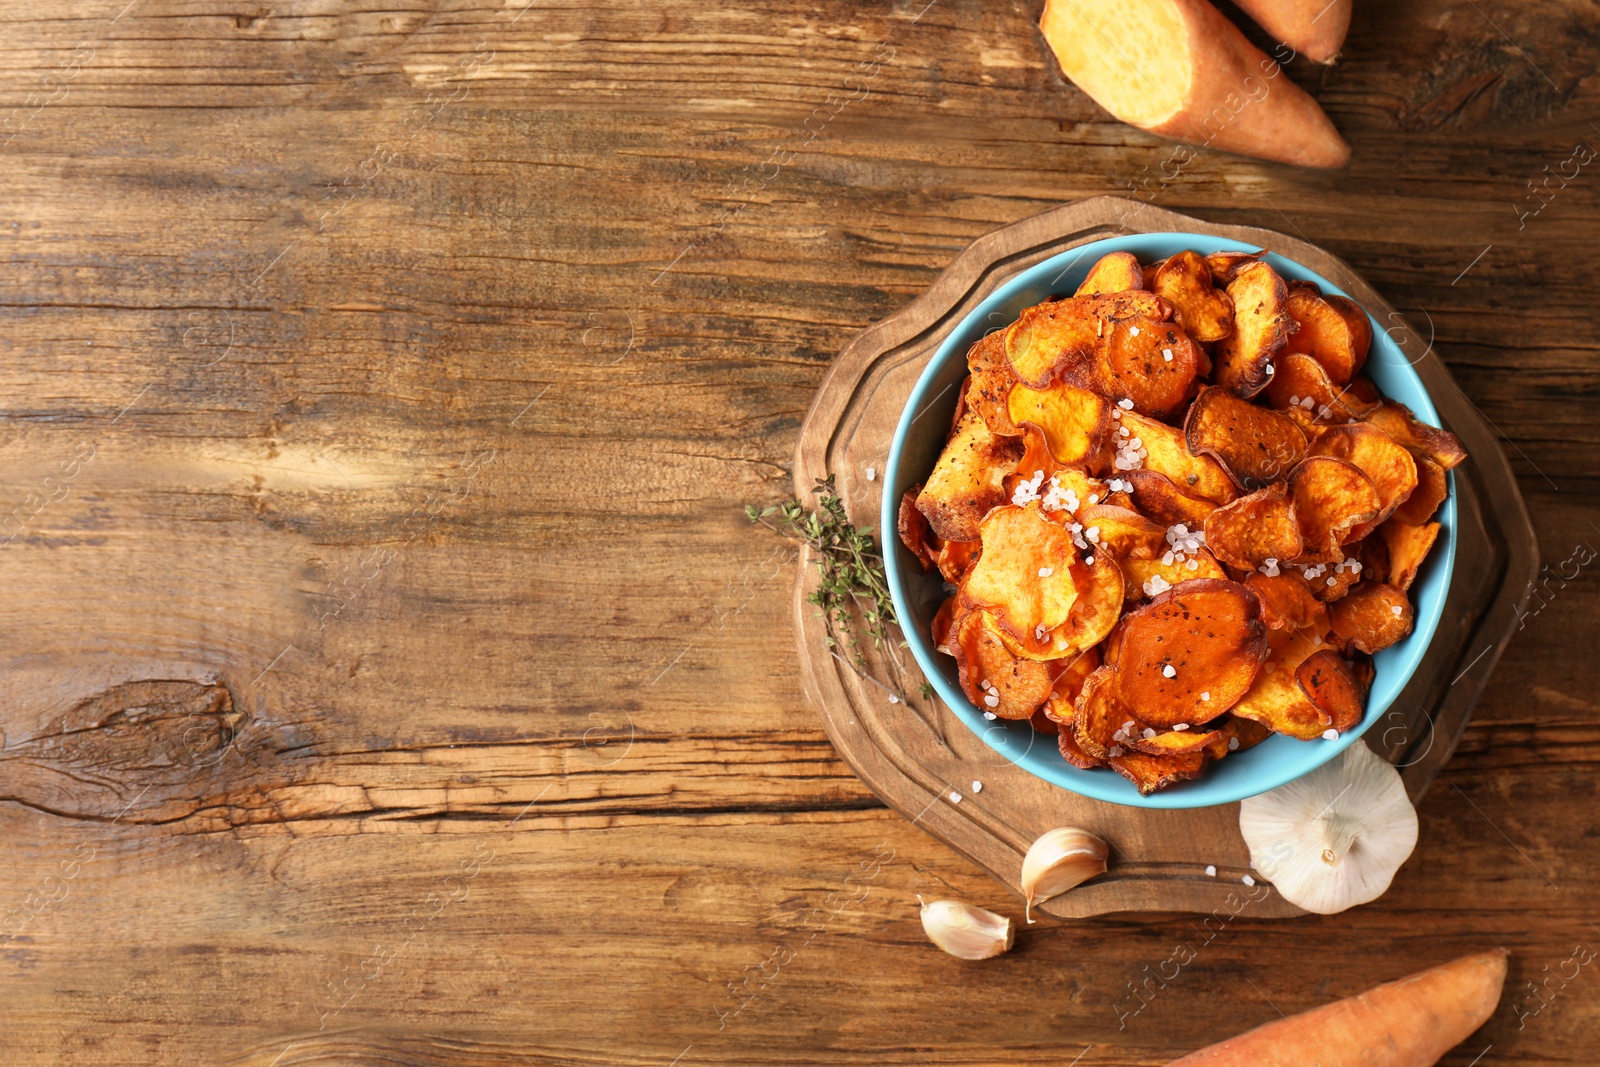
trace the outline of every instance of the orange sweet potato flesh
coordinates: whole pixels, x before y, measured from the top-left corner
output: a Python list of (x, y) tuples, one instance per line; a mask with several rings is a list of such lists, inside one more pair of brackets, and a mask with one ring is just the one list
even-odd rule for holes
[(1349, 160), (1349, 147), (1314, 100), (1283, 75), (1278, 65), (1253, 46), (1233, 24), (1205, 0), (1047, 0), (1041, 19), (1041, 30), (1067, 77), (1116, 118), (1153, 133), (1216, 149), (1304, 166), (1341, 167)]
[(926, 517), (934, 533), (946, 541), (969, 541), (979, 539), (978, 525), (989, 510), (1004, 501), (1003, 480), (1024, 453), (1023, 443), (1015, 438), (994, 436), (977, 412), (969, 412), (947, 444), (917, 499), (917, 507)]
[(1279, 1017), (1251, 1031), (1200, 1050), (1171, 1063), (1168, 1067), (1302, 1067), (1315, 1063), (1373, 1067), (1429, 1067), (1483, 1025), (1498, 1007), (1507, 969), (1507, 952), (1498, 949), (1467, 956), (1377, 987), (1363, 993), (1291, 1016)]
[(1313, 61), (1325, 64), (1332, 63), (1340, 51), (1350, 24), (1352, 0), (1236, 0), (1237, 5), (1275, 39), (1283, 42)]
[(1092, 266), (1084, 281), (1076, 291), (1075, 296), (1108, 295), (1126, 291), (1145, 288), (1143, 270), (1136, 257), (1129, 252), (1112, 252), (1103, 257)]
[(1206, 260), (1193, 250), (1186, 250), (1171, 257), (1160, 265), (1153, 278), (1153, 290), (1174, 305), (1176, 322), (1196, 340), (1206, 342), (1218, 341), (1229, 334), (1233, 327), (1233, 306), (1230, 297), (1216, 289)]
[(1289, 312), (1288, 291), (1281, 277), (1268, 264), (1257, 262), (1244, 267), (1226, 289), (1234, 305), (1235, 325), (1234, 331), (1216, 345), (1215, 381), (1241, 397), (1250, 398), (1267, 386), (1276, 370), (1273, 360), (1284, 347), (1296, 325)]
[(1347, 596), (1328, 605), (1332, 631), (1350, 647), (1371, 654), (1393, 645), (1411, 632), (1414, 624), (1414, 610), (1405, 592), (1391, 585), (1372, 581), (1364, 581), (1357, 584)]
[(1305, 456), (1308, 446), (1306, 435), (1292, 418), (1263, 406), (1243, 400), (1227, 389), (1206, 386), (1190, 407), (1184, 425), (1187, 447), (1191, 453), (1209, 455), (1218, 461), (1238, 486), (1246, 492), (1257, 490), (1283, 478)]

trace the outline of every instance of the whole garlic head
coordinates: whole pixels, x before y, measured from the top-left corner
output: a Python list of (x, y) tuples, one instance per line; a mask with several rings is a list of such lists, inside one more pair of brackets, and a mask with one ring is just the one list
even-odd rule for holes
[(1239, 828), (1250, 850), (1253, 869), (1272, 882), (1284, 899), (1310, 912), (1329, 915), (1376, 899), (1387, 890), (1395, 873), (1415, 849), (1419, 823), (1397, 770), (1360, 742), (1350, 746), (1341, 757), (1282, 787), (1242, 801)]
[(923, 927), (930, 940), (945, 952), (962, 959), (979, 960), (997, 956), (1009, 950), (1014, 942), (1014, 929), (1009, 918), (957, 901), (940, 900), (932, 902), (923, 902), (920, 915)]

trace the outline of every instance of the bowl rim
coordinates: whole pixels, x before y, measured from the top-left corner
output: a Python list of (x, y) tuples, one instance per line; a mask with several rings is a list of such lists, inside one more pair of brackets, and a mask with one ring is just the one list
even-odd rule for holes
[[(1033, 756), (1034, 745), (1041, 736), (1027, 722), (987, 721), (948, 676), (928, 638), (914, 623), (907, 590), (908, 570), (896, 529), (902, 488), (920, 479), (902, 477), (904, 451), (912, 425), (943, 398), (926, 396), (953, 358), (964, 356), (977, 327), (1020, 296), (1025, 307), (1052, 294), (1073, 290), (1095, 260), (1106, 253), (1149, 244), (1216, 250), (1254, 251), (1262, 246), (1212, 234), (1167, 230), (1121, 234), (1070, 244), (1005, 279), (982, 282), (983, 297), (950, 328), (922, 369), (899, 417), (885, 465), (880, 531), (890, 596), (914, 659), (944, 704), (989, 747), (1031, 775), (1085, 797), (1126, 806), (1154, 809), (1191, 809), (1231, 803), (1282, 786), (1325, 764), (1358, 740), (1387, 712), (1418, 668), (1440, 622), (1454, 572), (1457, 487), (1454, 471), (1446, 475), (1450, 494), (1433, 519), (1442, 524), (1439, 540), (1414, 590), (1422, 586), (1412, 634), (1394, 647), (1404, 658), (1397, 667), (1392, 656), (1378, 666), (1362, 721), (1335, 740), (1302, 741), (1277, 736), (1234, 758), (1254, 773), (1233, 772), (1221, 780), (1214, 772), (1142, 797), (1128, 780), (1105, 767), (1085, 771), (1067, 764), (1053, 743), (1044, 757)], [(1359, 301), (1374, 331), (1369, 366), (1385, 365), (1412, 387), (1405, 401), (1421, 421), (1439, 427), (1440, 419), (1422, 377), (1366, 306)], [(1286, 278), (1315, 281), (1325, 293), (1349, 296), (1347, 291), (1310, 267), (1270, 250), (1262, 256)], [(1276, 753), (1289, 752), (1284, 746), (1317, 745), (1312, 759), (1280, 761), (1264, 772), (1266, 749), (1277, 742)], [(1020, 728), (1029, 734), (1027, 747), (1017, 754)], [(1141, 258), (1173, 252), (1141, 251)]]

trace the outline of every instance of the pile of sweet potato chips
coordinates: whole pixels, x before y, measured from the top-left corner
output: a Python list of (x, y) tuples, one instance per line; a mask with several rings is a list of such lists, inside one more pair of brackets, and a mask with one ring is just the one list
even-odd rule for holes
[(1146, 266), (1125, 252), (1101, 258), (1074, 296), (1039, 304), (975, 344), (947, 443), (932, 473), (900, 503), (900, 537), (927, 570), (936, 567), (955, 589), (932, 623), (934, 643), (957, 660), (962, 689), (977, 708), (1057, 736), (1063, 757), (1079, 768), (1110, 766), (1146, 793), (1201, 775), (1207, 763), (1280, 732), (1305, 741), (1336, 736), (1361, 721), (1373, 672), (1370, 656), (1411, 632), (1414, 613), (1406, 592), (1441, 528), (1432, 518), (1448, 494), (1445, 472), (1466, 458), (1458, 440), (1383, 397), (1361, 372), (1372, 338), (1370, 320), (1354, 302), (1281, 277), (1258, 254), (1185, 252)]

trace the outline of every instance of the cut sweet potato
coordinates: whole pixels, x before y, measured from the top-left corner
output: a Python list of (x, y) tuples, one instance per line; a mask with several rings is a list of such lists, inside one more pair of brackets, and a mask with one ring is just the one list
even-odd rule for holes
[(1380, 501), (1377, 489), (1359, 467), (1341, 458), (1314, 454), (1301, 461), (1290, 474), (1287, 485), (1303, 543), (1301, 554), (1290, 559), (1304, 563), (1337, 563), (1345, 557), (1341, 547), (1352, 530), (1374, 520), (1379, 513)]
[(1345, 460), (1360, 469), (1378, 492), (1379, 504), (1377, 515), (1369, 521), (1375, 525), (1383, 521), (1408, 499), (1418, 484), (1417, 465), (1411, 454), (1381, 430), (1366, 423), (1353, 423), (1331, 428), (1317, 439), (1310, 451), (1311, 456), (1330, 456)]
[(1196, 779), (1203, 772), (1207, 759), (1203, 751), (1155, 755), (1133, 750), (1124, 750), (1121, 755), (1113, 756), (1107, 761), (1112, 768), (1135, 785), (1142, 796), (1146, 796), (1177, 782)]
[(1206, 386), (1197, 397), (1185, 417), (1184, 430), (1188, 450), (1195, 455), (1205, 454), (1215, 458), (1237, 485), (1246, 492), (1257, 490), (1283, 478), (1306, 454), (1308, 447), (1306, 435), (1291, 418), (1260, 405), (1243, 400), (1228, 389)]
[(1233, 307), (1231, 297), (1215, 288), (1210, 270), (1205, 260), (1192, 250), (1186, 250), (1171, 257), (1162, 264), (1154, 276), (1152, 290), (1173, 304), (1175, 321), (1196, 341), (1211, 342), (1220, 340), (1233, 331)]
[(1165, 418), (1175, 414), (1193, 397), (1205, 356), (1188, 335), (1175, 323), (1158, 323), (1139, 316), (1114, 321), (1106, 329), (1099, 355), (1109, 379), (1112, 395), (1129, 398), (1138, 412), (1158, 418)]
[(962, 586), (963, 595), (974, 605), (991, 611), (1000, 627), (1023, 648), (1039, 653), (1049, 652), (1048, 632), (1067, 622), (1078, 593), (1071, 566), (1078, 557), (1069, 530), (1045, 518), (1036, 503), (1025, 506), (1005, 505), (992, 510), (979, 525), (983, 552)]
[(1296, 288), (1289, 291), (1288, 309), (1298, 328), (1289, 338), (1283, 352), (1309, 355), (1323, 366), (1333, 384), (1341, 387), (1349, 383), (1359, 369), (1356, 350), (1357, 338), (1349, 322), (1328, 300), (1306, 288)]
[(1381, 429), (1394, 440), (1413, 452), (1426, 455), (1445, 470), (1450, 470), (1464, 460), (1467, 454), (1457, 438), (1449, 432), (1421, 422), (1405, 405), (1386, 400), (1363, 415), (1364, 421)]
[(1158, 524), (1169, 526), (1181, 523), (1195, 530), (1203, 527), (1205, 520), (1217, 505), (1213, 502), (1182, 491), (1169, 477), (1154, 470), (1137, 469), (1121, 473), (1121, 479), (1133, 486), (1129, 492), (1132, 501), (1137, 510)]
[(1355, 586), (1347, 596), (1329, 606), (1330, 620), (1333, 632), (1350, 647), (1369, 654), (1375, 653), (1394, 644), (1409, 634), (1414, 626), (1414, 612), (1405, 592), (1389, 584), (1365, 580)]
[(1366, 707), (1367, 689), (1350, 664), (1333, 649), (1321, 648), (1301, 663), (1296, 672), (1296, 683), (1307, 698), (1329, 721), (1332, 728), (1342, 733), (1360, 721)]
[(975, 412), (969, 412), (948, 442), (917, 499), (917, 506), (927, 519), (934, 533), (946, 541), (969, 541), (979, 539), (978, 525), (989, 510), (1004, 501), (1004, 479), (1024, 453), (1023, 444), (1015, 438), (997, 436), (990, 432), (984, 420)]
[(1006, 646), (996, 622), (988, 612), (973, 609), (961, 616), (954, 625), (948, 644), (957, 662), (959, 684), (975, 707), (992, 712), (1000, 718), (1018, 720), (1030, 718), (1048, 699), (1051, 689), (1049, 671), (1044, 664), (1016, 657)]
[(1219, 464), (1208, 456), (1196, 456), (1188, 450), (1182, 431), (1166, 424), (1131, 411), (1124, 411), (1119, 418), (1114, 445), (1127, 455), (1136, 440), (1138, 449), (1144, 453), (1131, 467), (1115, 469), (1114, 474), (1141, 466), (1165, 475), (1183, 492), (1222, 504), (1232, 500), (1238, 495), (1232, 481)]
[(1275, 39), (1283, 42), (1316, 63), (1329, 64), (1335, 60), (1345, 39), (1351, 17), (1352, 0), (1237, 0), (1238, 6)]
[(1235, 328), (1216, 348), (1215, 381), (1243, 398), (1252, 397), (1266, 386), (1275, 372), (1274, 359), (1283, 348), (1294, 328), (1294, 321), (1288, 312), (1288, 295), (1283, 280), (1268, 264), (1257, 262), (1243, 268), (1226, 289), (1235, 309)]
[(1112, 252), (1103, 257), (1092, 266), (1084, 281), (1078, 288), (1075, 295), (1080, 296), (1106, 295), (1145, 288), (1143, 270), (1136, 257), (1128, 252)]
[(1221, 562), (1254, 571), (1268, 560), (1287, 561), (1297, 557), (1303, 549), (1303, 538), (1292, 501), (1283, 483), (1276, 483), (1219, 508), (1208, 517), (1205, 524), (1206, 546)]
[(1048, 0), (1041, 18), (1041, 29), (1067, 77), (1115, 117), (1147, 131), (1222, 150), (1305, 166), (1342, 167), (1349, 159), (1349, 148), (1315, 102), (1293, 83), (1230, 22), (1205, 0)]
[(1442, 527), (1439, 523), (1427, 523), (1423, 525), (1412, 525), (1398, 521), (1396, 516), (1378, 527), (1377, 535), (1385, 545), (1388, 557), (1387, 582), (1400, 590), (1408, 590), (1432, 547)]
[(1039, 390), (1020, 383), (1012, 389), (1009, 400), (1009, 416), (1018, 426), (1033, 426), (1041, 432), (1049, 452), (1059, 464), (1083, 467), (1092, 471), (1103, 470), (1109, 463), (1112, 433), (1111, 403), (1102, 396), (1066, 383), (1057, 382)]
[(1264, 623), (1271, 629), (1307, 629), (1315, 633), (1327, 632), (1329, 622), (1325, 605), (1316, 598), (1309, 583), (1299, 572), (1286, 568), (1275, 575), (1252, 573), (1245, 581), (1245, 586), (1256, 593), (1261, 603)]
[(1266, 635), (1270, 650), (1251, 687), (1232, 709), (1233, 715), (1256, 721), (1274, 732), (1305, 740), (1317, 739), (1332, 724), (1332, 717), (1318, 708), (1297, 682), (1300, 666), (1326, 646), (1318, 637), (1299, 630), (1272, 630)]
[(1130, 716), (1155, 728), (1203, 724), (1227, 711), (1249, 687), (1266, 650), (1265, 629), (1256, 595), (1236, 582), (1202, 579), (1182, 583), (1154, 598), (1150, 603), (1126, 615), (1105, 648), (1105, 663), (1116, 669), (1114, 699)]
[(940, 546), (930, 544), (934, 539), (925, 516), (916, 508), (916, 500), (922, 488), (920, 483), (909, 488), (902, 497), (898, 512), (897, 531), (902, 544), (915, 556), (924, 571), (931, 570), (937, 559)]
[(1018, 380), (1005, 353), (1004, 330), (997, 330), (981, 339), (969, 349), (967, 359), (970, 372), (962, 403), (967, 409), (977, 412), (993, 435), (1016, 436), (1023, 432), (1010, 419), (1008, 409), (1009, 394)]
[(1395, 509), (1392, 517), (1410, 525), (1422, 525), (1430, 520), (1448, 496), (1447, 472), (1426, 454), (1414, 454), (1417, 476), (1417, 485), (1409, 497)]

